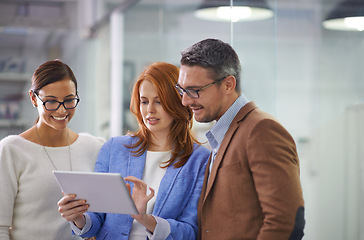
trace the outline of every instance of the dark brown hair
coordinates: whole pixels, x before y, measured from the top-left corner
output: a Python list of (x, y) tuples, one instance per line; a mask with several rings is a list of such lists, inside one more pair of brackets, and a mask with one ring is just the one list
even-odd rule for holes
[(31, 87), (30, 90), (35, 93), (38, 93), (40, 89), (47, 85), (55, 82), (64, 80), (66, 78), (70, 78), (71, 81), (74, 82), (76, 89), (76, 94), (77, 92), (77, 81), (74, 75), (74, 74), (69, 66), (58, 59), (54, 59), (56, 60), (51, 60), (44, 63), (37, 68), (34, 73), (32, 77)]

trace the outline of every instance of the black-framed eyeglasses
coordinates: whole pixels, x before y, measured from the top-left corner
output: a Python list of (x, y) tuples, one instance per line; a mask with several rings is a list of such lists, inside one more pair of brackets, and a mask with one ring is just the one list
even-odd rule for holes
[(211, 86), (216, 83), (225, 79), (226, 77), (219, 79), (205, 86), (201, 87), (197, 89), (185, 89), (181, 87), (178, 83), (175, 86), (175, 87), (180, 95), (182, 96), (184, 92), (190, 97), (193, 98), (199, 98), (199, 92)]
[(72, 109), (76, 108), (80, 100), (78, 97), (64, 100), (63, 102), (60, 102), (56, 100), (50, 100), (44, 101), (39, 97), (37, 93), (33, 92), (43, 104), (44, 108), (49, 111), (53, 111), (58, 110), (61, 105), (66, 109)]

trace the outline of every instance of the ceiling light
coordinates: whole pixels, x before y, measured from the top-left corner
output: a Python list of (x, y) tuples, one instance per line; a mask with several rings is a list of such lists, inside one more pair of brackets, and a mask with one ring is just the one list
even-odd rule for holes
[(331, 11), (323, 22), (323, 26), (328, 29), (336, 30), (353, 31), (364, 31), (364, 0), (345, 0), (336, 6), (336, 8)]
[(195, 16), (201, 19), (213, 21), (223, 21), (227, 22), (250, 21), (261, 20), (273, 17), (273, 11), (269, 8), (264, 0), (233, 0), (233, 6), (230, 6), (230, 0), (204, 0), (200, 7), (195, 11)]

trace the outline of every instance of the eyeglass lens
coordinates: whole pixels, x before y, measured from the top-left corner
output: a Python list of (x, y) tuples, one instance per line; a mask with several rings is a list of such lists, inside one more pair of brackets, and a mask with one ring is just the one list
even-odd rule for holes
[(198, 92), (198, 90), (190, 89), (184, 89), (180, 86), (177, 83), (176, 88), (177, 90), (180, 95), (182, 96), (185, 91), (187, 95), (192, 98), (197, 98), (199, 97)]
[(79, 99), (75, 98), (73, 99), (65, 100), (64, 102), (52, 101), (46, 101), (44, 104), (45, 108), (48, 110), (57, 110), (59, 108), (61, 104), (66, 108), (64, 109), (72, 109), (76, 107), (79, 101)]

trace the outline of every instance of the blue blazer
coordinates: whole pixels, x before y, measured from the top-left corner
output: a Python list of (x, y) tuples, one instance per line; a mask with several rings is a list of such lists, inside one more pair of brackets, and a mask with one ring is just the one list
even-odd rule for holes
[[(166, 219), (170, 223), (171, 232), (167, 239), (179, 239), (183, 240), (192, 239), (197, 239), (198, 226), (197, 221), (197, 206), (203, 183), (205, 171), (210, 152), (207, 148), (195, 144), (193, 152), (186, 164), (180, 168), (168, 167), (159, 187), (158, 193), (153, 211), (153, 215)], [(95, 167), (95, 172), (104, 172), (121, 173), (122, 177), (133, 176), (142, 179), (146, 156), (146, 152), (138, 158), (131, 153), (132, 149), (125, 147), (125, 145), (129, 145), (137, 140), (135, 137), (127, 135), (112, 138), (107, 141), (101, 149)], [(128, 239), (132, 225), (133, 219), (130, 215), (88, 212), (92, 222), (91, 229), (81, 237), (90, 237), (96, 235), (97, 239), (108, 239), (112, 240), (119, 239)]]

